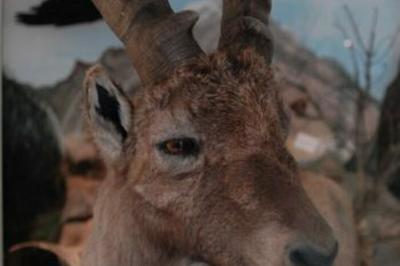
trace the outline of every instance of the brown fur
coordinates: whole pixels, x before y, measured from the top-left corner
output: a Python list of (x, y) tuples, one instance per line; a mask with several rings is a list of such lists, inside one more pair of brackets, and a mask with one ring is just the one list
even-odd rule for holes
[[(85, 266), (139, 265), (186, 265), (192, 261), (204, 261), (214, 266), (237, 265), (288, 265), (287, 249), (292, 243), (303, 242), (315, 246), (322, 250), (332, 250), (335, 241), (331, 229), (317, 211), (303, 189), (295, 161), (285, 148), (287, 120), (279, 94), (279, 84), (274, 80), (272, 70), (249, 48), (233, 58), (221, 53), (207, 57), (180, 68), (166, 81), (158, 85), (143, 89), (132, 102), (133, 112), (127, 139), (123, 143), (122, 151), (112, 158), (112, 175), (104, 183), (99, 193), (94, 216), (94, 227), (82, 261)], [(170, 137), (183, 136), (195, 136), (202, 143), (199, 157), (184, 162), (171, 158), (165, 158), (156, 151), (155, 144)], [(98, 78), (106, 74), (97, 68), (89, 72), (85, 85), (87, 93), (86, 110), (93, 109), (89, 93)], [(89, 115), (89, 124), (95, 127), (95, 119)], [(93, 129), (94, 139), (98, 138), (98, 127)]]
[[(328, 178), (316, 175), (310, 172), (301, 172), (301, 178), (302, 184), (308, 195), (319, 211), (333, 229), (340, 243), (338, 255), (334, 265), (337, 266), (350, 265), (359, 265), (358, 247), (351, 200), (342, 188)], [(50, 247), (41, 243), (26, 243), (22, 246), (18, 245), (12, 249), (15, 250), (19, 247), (32, 247), (44, 249), (55, 254), (63, 261), (67, 262), (68, 266), (80, 266), (80, 260), (74, 259), (80, 257), (81, 251), (85, 245), (92, 228), (92, 220), (81, 222), (69, 223), (63, 226), (60, 240), (58, 245)], [(191, 266), (207, 266), (207, 265), (190, 263)]]

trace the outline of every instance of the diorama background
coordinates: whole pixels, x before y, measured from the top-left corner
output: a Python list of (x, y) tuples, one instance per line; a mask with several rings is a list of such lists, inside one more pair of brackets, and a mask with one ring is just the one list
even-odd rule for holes
[[(40, 86), (53, 84), (67, 75), (73, 67), (74, 62), (78, 60), (94, 62), (107, 47), (122, 45), (103, 22), (84, 23), (68, 27), (44, 26), (33, 27), (17, 23), (16, 14), (21, 13), (29, 13), (29, 10), (42, 2), (41, 0), (4, 0), (4, 61), (4, 66), (8, 74), (23, 82), (27, 82), (35, 86)], [(346, 50), (343, 46), (343, 38), (335, 26), (336, 21), (343, 20), (343, 6), (347, 5), (352, 9), (359, 24), (362, 35), (366, 38), (371, 22), (372, 12), (375, 7), (379, 9), (378, 37), (385, 38), (394, 33), (398, 26), (396, 21), (400, 4), (397, 0), (346, 0), (332, 1), (310, 0), (295, 1), (285, 0), (278, 0), (273, 3), (272, 16), (274, 20), (286, 27), (295, 35), (298, 40), (320, 56), (334, 58), (344, 65), (349, 72), (351, 68), (351, 61)], [(183, 0), (172, 0), (171, 4), (175, 10), (195, 8), (215, 9), (221, 1)], [(377, 81), (379, 90), (384, 88), (395, 74), (396, 58), (400, 53), (397, 49), (396, 55), (388, 60), (384, 77)], [(375, 71), (382, 71), (382, 65), (378, 65)], [(376, 90), (376, 96), (383, 95)]]

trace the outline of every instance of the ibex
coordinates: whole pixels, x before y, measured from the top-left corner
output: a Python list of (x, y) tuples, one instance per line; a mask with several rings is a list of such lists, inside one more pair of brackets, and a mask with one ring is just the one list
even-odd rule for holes
[(81, 266), (175, 266), (198, 265), (228, 266), (332, 266), (340, 247), (332, 230), (307, 195), (296, 163), (285, 147), (288, 122), (279, 93), (280, 84), (276, 82), (270, 65), (273, 49), (269, 28), (270, 0), (225, 0), (219, 49), (215, 54), (206, 56), (191, 35), (198, 15), (189, 11), (174, 14), (167, 0), (93, 0), (105, 20), (125, 45), (143, 83), (142, 87), (130, 100), (101, 67), (96, 66), (88, 72), (85, 82), (85, 112), (94, 140), (111, 171), (99, 192), (94, 213), (93, 228), (82, 256)]

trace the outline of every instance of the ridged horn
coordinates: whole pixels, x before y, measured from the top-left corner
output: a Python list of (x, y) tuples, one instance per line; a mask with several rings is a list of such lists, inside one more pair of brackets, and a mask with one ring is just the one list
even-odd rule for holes
[(219, 43), (219, 50), (226, 50), (232, 53), (236, 53), (248, 47), (252, 47), (262, 56), (263, 56), (268, 64), (272, 62), (273, 48), (272, 38), (269, 27), (269, 21), (271, 9), (271, 0), (223, 0), (223, 15), (221, 29), (221, 37)]
[(187, 11), (176, 13), (170, 7), (168, 0), (92, 0), (95, 5), (100, 12), (107, 23), (118, 37), (124, 43), (127, 53), (131, 58), (136, 69), (141, 79), (144, 84), (151, 84), (164, 79), (178, 66), (186, 63), (191, 60), (200, 56), (203, 52), (193, 37), (192, 29), (198, 19), (198, 15), (195, 12)]

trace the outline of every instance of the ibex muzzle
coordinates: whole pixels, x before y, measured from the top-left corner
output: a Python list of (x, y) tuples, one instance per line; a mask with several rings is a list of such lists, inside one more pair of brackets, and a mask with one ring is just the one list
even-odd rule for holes
[(279, 94), (279, 84), (275, 81), (269, 64), (272, 57), (272, 43), (268, 28), (268, 21), (271, 5), (269, 1), (224, 1), (224, 13), (219, 52), (210, 56), (204, 55), (192, 36), (191, 29), (197, 17), (191, 12), (173, 13), (167, 1), (93, 0), (106, 20), (125, 44), (144, 83), (142, 90), (129, 100), (99, 66), (89, 70), (85, 84), (85, 108), (93, 137), (105, 159), (110, 165), (111, 173), (100, 192), (94, 215), (94, 228), (83, 258), (82, 266), (127, 266), (190, 265), (196, 263), (218, 266), (259, 266), (264, 265), (317, 266), (329, 266), (333, 263), (338, 247), (331, 230), (306, 195), (301, 184), (296, 164), (286, 149), (287, 120)]

